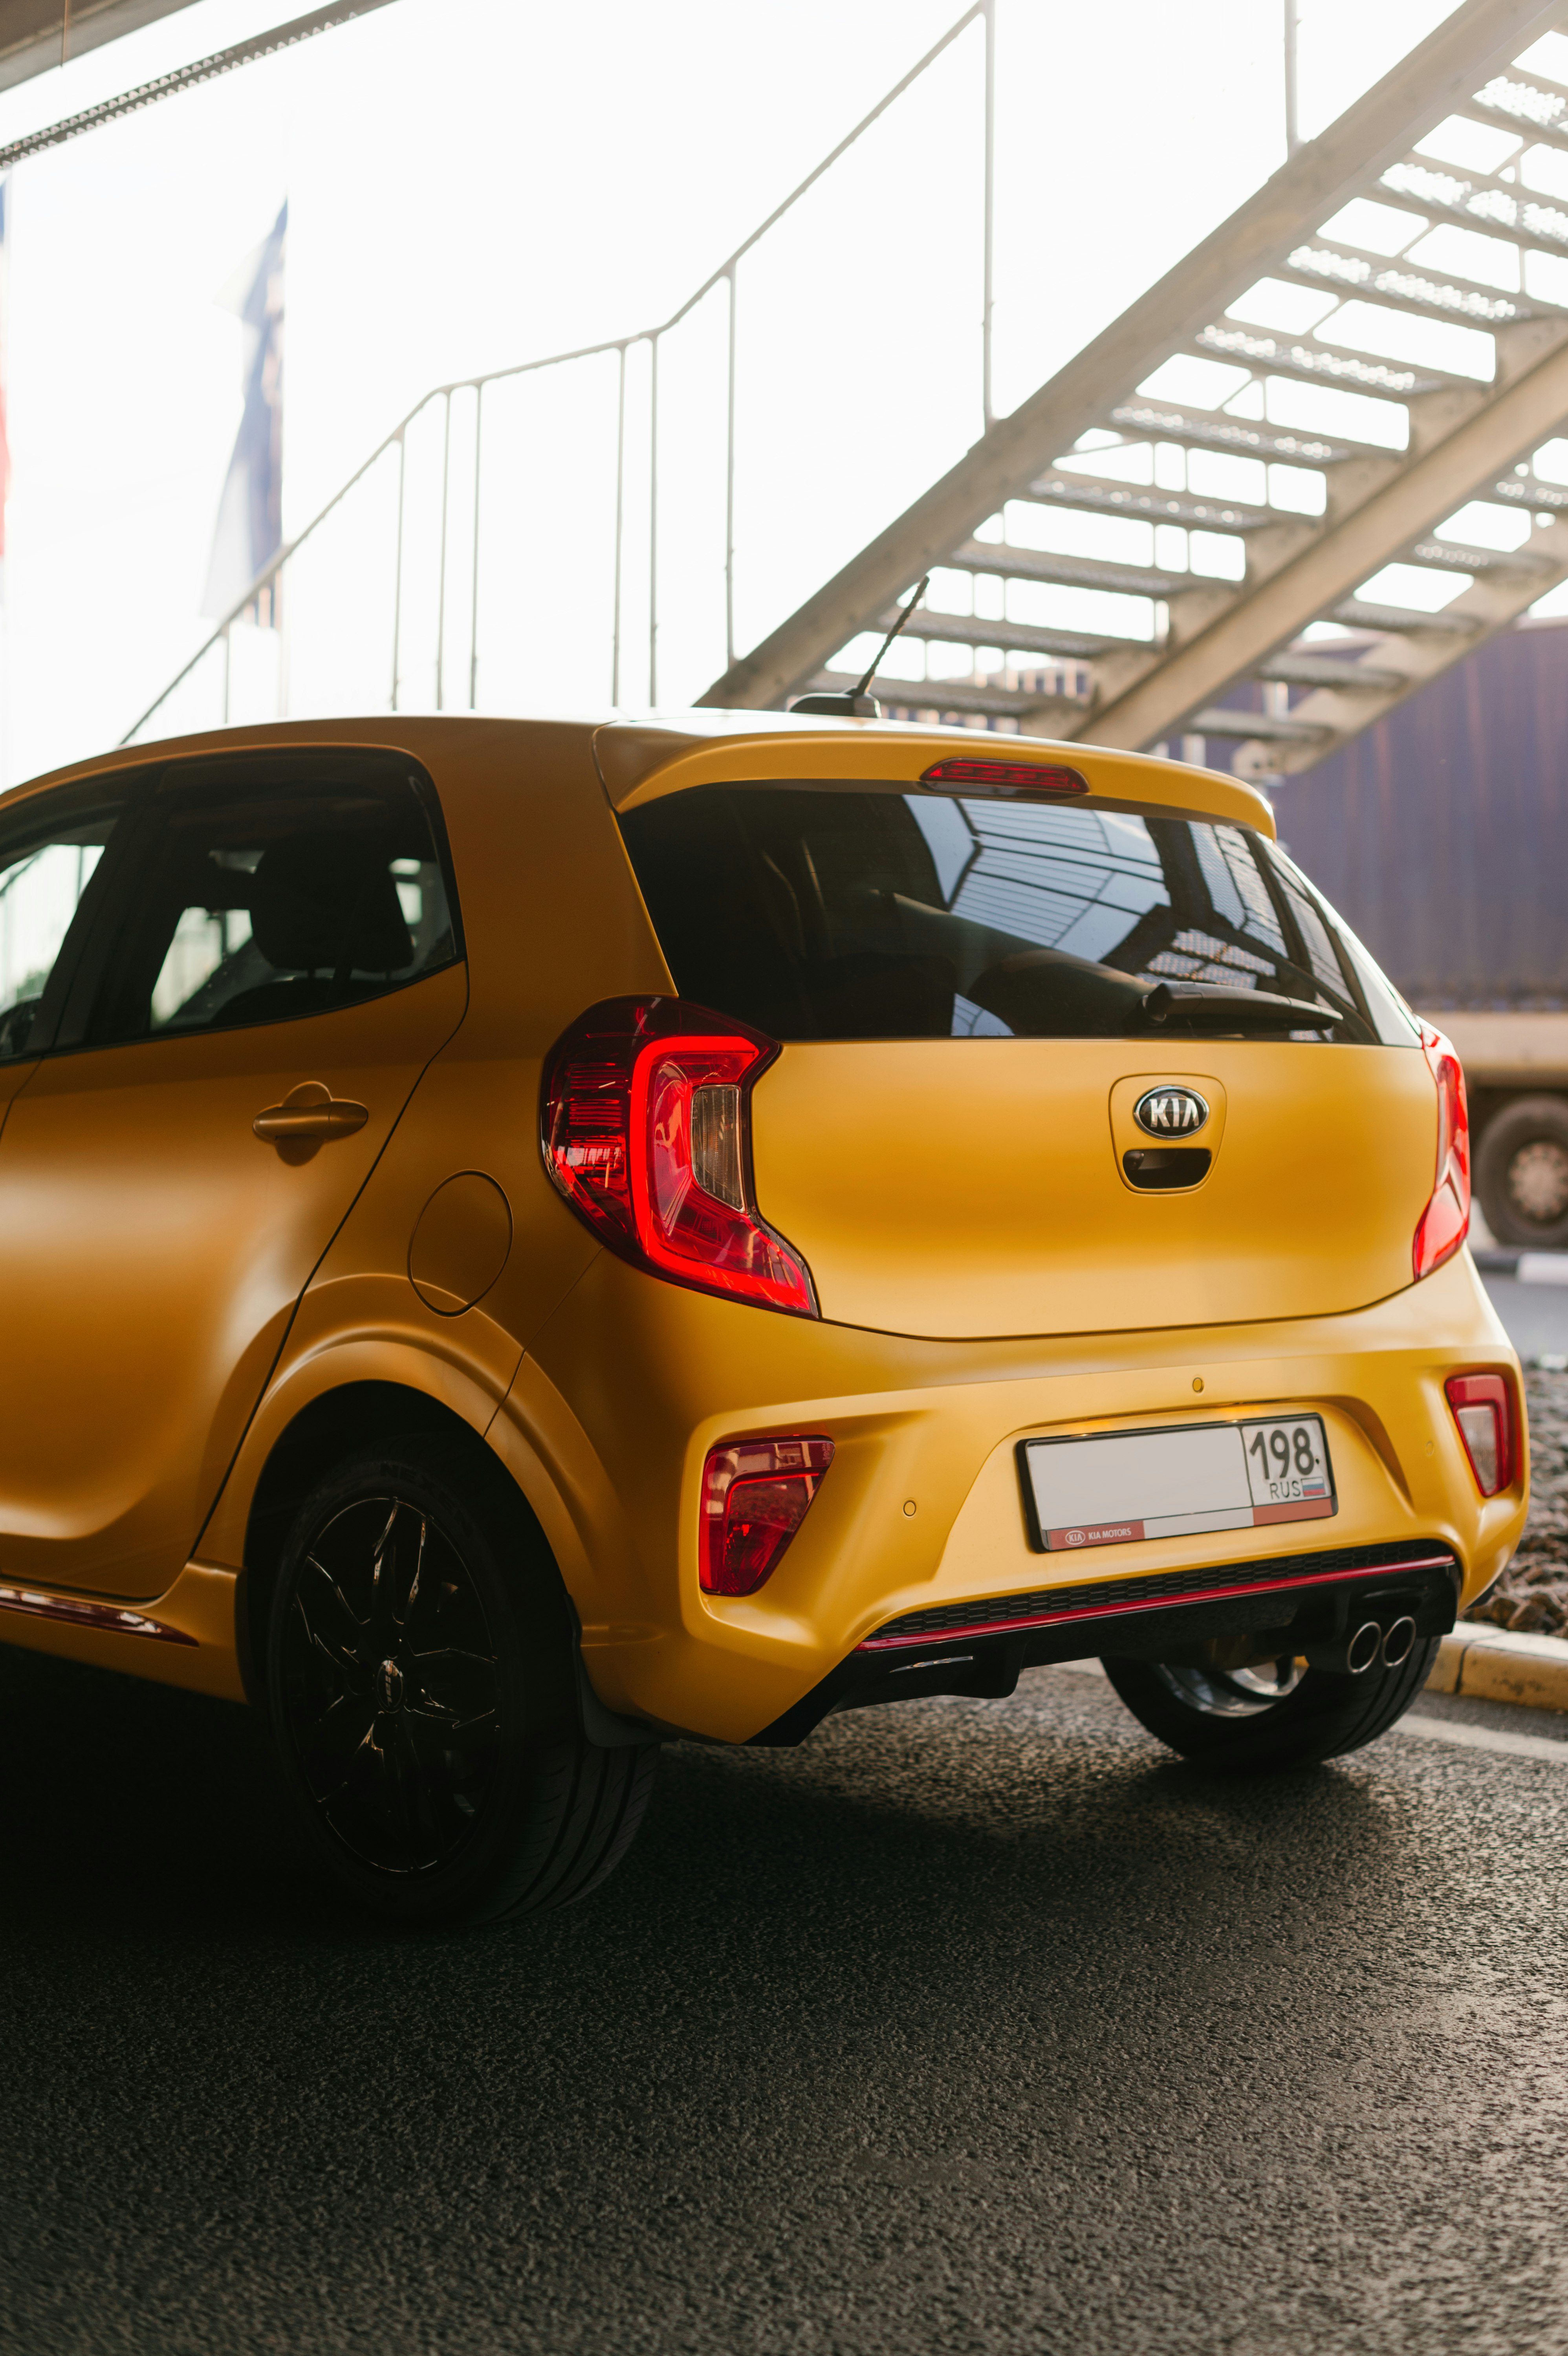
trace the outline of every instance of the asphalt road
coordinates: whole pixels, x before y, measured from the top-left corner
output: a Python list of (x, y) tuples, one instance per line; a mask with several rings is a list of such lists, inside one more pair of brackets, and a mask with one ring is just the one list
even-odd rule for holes
[(1247, 1784), (1209, 1781), (1160, 1751), (1093, 1676), (1036, 1671), (1009, 1704), (937, 1701), (840, 1718), (794, 1754), (670, 1749), (646, 1832), (616, 1880), (573, 1912), (464, 1939), (399, 1943), (341, 1915), (293, 1859), (276, 1826), (252, 1721), (239, 1710), (1, 1649), (0, 2347), (159, 2356), (519, 2351), (601, 2356), (880, 2356), (908, 2351), (1300, 2356), (1561, 2349), (1568, 2296), (1563, 2190), (1568, 2161), (1568, 1761), (1472, 1747), (1498, 1726), (1552, 1741), (1568, 1721), (1424, 1697), (1420, 1708), (1473, 1743), (1404, 1733), (1338, 1766)]

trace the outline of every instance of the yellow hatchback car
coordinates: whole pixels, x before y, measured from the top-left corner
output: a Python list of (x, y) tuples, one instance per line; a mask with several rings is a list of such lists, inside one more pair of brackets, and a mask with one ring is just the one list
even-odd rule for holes
[(1526, 1442), (1517, 1363), (1464, 1250), (1470, 1190), (1461, 1072), (1277, 844), (1268, 803), (1240, 782), (1153, 758), (878, 721), (702, 712), (661, 726), (399, 718), (232, 732), (124, 752), (13, 792), (0, 807), (0, 1632), (12, 1642), (242, 1700), (266, 1713), (300, 1827), (343, 1887), (403, 1922), (473, 1920), (577, 1898), (610, 1870), (637, 1829), (662, 1740), (797, 1744), (831, 1711), (938, 1694), (1004, 1697), (1025, 1667), (1097, 1655), (1133, 1714), (1187, 1757), (1246, 1771), (1330, 1758), (1380, 1736), (1420, 1691), (1440, 1634), (1507, 1562), (1526, 1512)]

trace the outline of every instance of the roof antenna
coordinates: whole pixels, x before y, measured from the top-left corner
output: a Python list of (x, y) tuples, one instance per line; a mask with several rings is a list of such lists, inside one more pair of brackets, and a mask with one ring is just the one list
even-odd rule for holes
[(823, 715), (882, 718), (882, 704), (867, 691), (892, 644), (901, 633), (926, 594), (931, 577), (928, 572), (901, 609), (864, 675), (853, 690), (813, 693), (798, 698), (788, 707), (791, 712)]

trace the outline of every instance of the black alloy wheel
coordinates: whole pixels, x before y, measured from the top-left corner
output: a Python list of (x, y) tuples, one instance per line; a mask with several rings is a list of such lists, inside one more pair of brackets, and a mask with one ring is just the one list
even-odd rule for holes
[(500, 1735), (500, 1666), (478, 1589), (451, 1540), (412, 1499), (389, 1495), (360, 1499), (335, 1515), (316, 1537), (298, 1573), (282, 1644), (282, 1711), (306, 1783), (325, 1824), (353, 1855), (381, 1872), (418, 1875), (450, 1864), (471, 1838), (495, 1783)]
[(483, 1444), (415, 1437), (346, 1458), (302, 1505), (281, 1553), (270, 1601), (265, 1690), (278, 1765), (302, 1835), (342, 1890), (410, 1927), (467, 1922), (570, 1902), (603, 1880), (629, 1846), (651, 1792), (657, 1741), (603, 1748), (582, 1732), (570, 1610), (553, 1560), (526, 1505)]

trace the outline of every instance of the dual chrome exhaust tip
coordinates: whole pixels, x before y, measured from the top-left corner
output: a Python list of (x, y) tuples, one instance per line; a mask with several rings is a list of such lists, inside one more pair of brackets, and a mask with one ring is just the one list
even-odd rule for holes
[(1369, 1619), (1337, 1640), (1306, 1644), (1305, 1652), (1309, 1665), (1343, 1675), (1362, 1676), (1376, 1666), (1395, 1669), (1407, 1660), (1416, 1641), (1415, 1621), (1410, 1614), (1402, 1614), (1386, 1624)]

